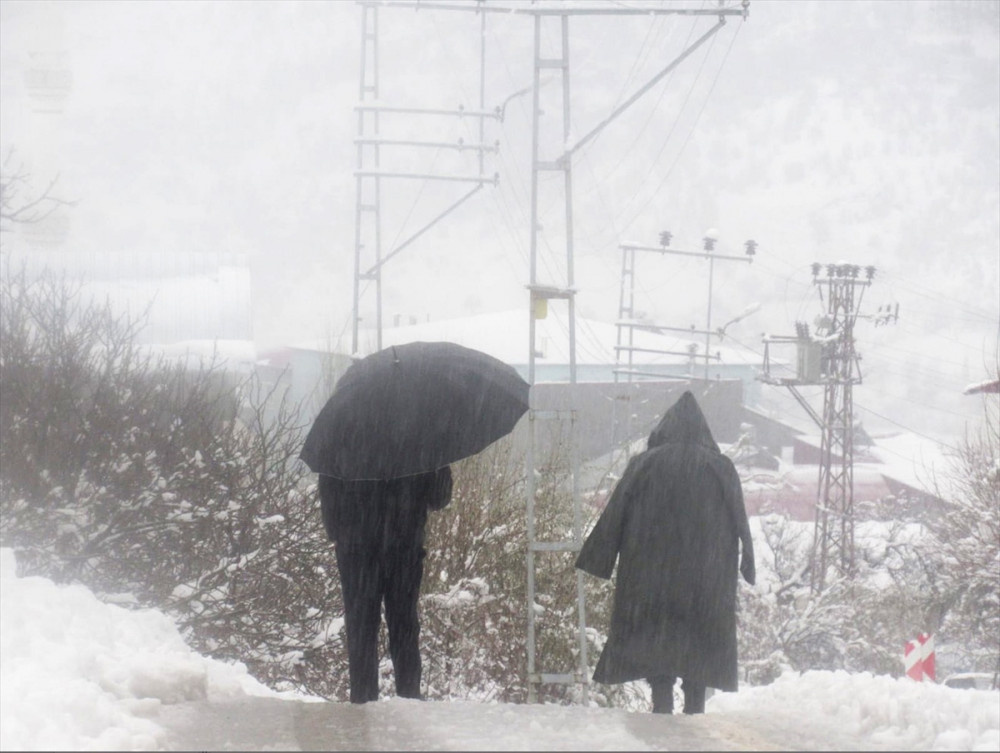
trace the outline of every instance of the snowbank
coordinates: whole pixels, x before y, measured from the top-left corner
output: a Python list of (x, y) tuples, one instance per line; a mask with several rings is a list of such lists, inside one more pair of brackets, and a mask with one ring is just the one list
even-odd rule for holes
[(241, 695), (277, 695), (249, 675), (244, 667), (207, 659), (191, 651), (168, 616), (153, 610), (132, 611), (102, 602), (83, 586), (59, 586), (41, 577), (16, 578), (14, 553), (9, 549), (0, 549), (0, 750), (152, 750), (163, 745), (163, 731), (154, 720), (159, 706), (186, 700), (231, 698)]
[(704, 717), (664, 717), (615, 709), (464, 702), (419, 702), (393, 698), (356, 708), (348, 704), (278, 704), (278, 708), (261, 706), (268, 697), (292, 697), (271, 691), (249, 676), (244, 667), (203, 658), (188, 648), (170, 619), (155, 610), (132, 611), (102, 602), (82, 586), (58, 586), (40, 577), (16, 578), (13, 552), (0, 548), (0, 750), (150, 750), (172, 745), (163, 726), (173, 704), (185, 701), (238, 702), (251, 716), (236, 719), (214, 718), (213, 726), (195, 726), (196, 748), (211, 746), (215, 734), (221, 748), (275, 749), (284, 743), (294, 748), (297, 734), (282, 734), (280, 719), (288, 726), (314, 715), (320, 735), (335, 734), (341, 743), (357, 749), (560, 750), (683, 749), (715, 743), (723, 749), (790, 748), (906, 750), (1000, 750), (1000, 692), (956, 689), (908, 680), (841, 672), (787, 673), (770, 685), (711, 696)]
[(822, 719), (857, 738), (871, 741), (875, 746), (903, 750), (959, 750), (1000, 751), (1000, 691), (958, 690), (935, 684), (861, 673), (810, 671), (804, 673), (788, 672), (768, 686), (745, 688), (736, 694), (722, 693), (714, 695), (705, 706), (708, 713), (721, 713), (754, 709), (793, 709), (803, 720)]

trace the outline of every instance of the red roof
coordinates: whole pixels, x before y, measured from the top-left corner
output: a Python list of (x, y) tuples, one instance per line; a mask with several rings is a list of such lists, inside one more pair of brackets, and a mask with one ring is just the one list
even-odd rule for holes
[(1000, 394), (1000, 379), (988, 381), (966, 387), (962, 394), (978, 394), (982, 393), (995, 394)]

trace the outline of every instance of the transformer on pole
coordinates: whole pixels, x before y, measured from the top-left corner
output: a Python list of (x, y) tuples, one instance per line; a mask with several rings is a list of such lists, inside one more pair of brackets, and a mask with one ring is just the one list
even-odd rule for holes
[[(831, 264), (823, 265), (815, 262), (812, 266), (813, 282), (826, 308), (825, 313), (817, 319), (815, 333), (810, 333), (807, 323), (796, 322), (796, 336), (765, 336), (764, 369), (760, 379), (767, 383), (786, 387), (819, 427), (821, 434), (815, 529), (811, 565), (811, 588), (815, 593), (823, 589), (831, 568), (837, 576), (851, 578), (855, 573), (853, 464), (854, 446), (853, 385), (861, 383), (860, 357), (855, 348), (854, 327), (865, 288), (870, 286), (875, 273), (874, 266), (861, 267), (850, 264)], [(794, 344), (797, 348), (795, 377), (777, 377), (771, 372), (770, 346), (776, 343)], [(824, 389), (823, 413), (817, 413), (798, 390), (798, 386), (822, 385)]]

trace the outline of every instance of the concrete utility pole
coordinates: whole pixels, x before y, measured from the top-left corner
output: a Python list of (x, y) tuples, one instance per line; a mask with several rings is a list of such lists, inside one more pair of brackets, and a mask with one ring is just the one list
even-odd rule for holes
[[(773, 336), (765, 338), (764, 372), (760, 378), (766, 383), (786, 386), (820, 428), (821, 440), (814, 540), (811, 565), (811, 587), (814, 592), (823, 590), (831, 567), (840, 576), (853, 577), (855, 571), (853, 470), (854, 438), (853, 386), (861, 383), (860, 357), (856, 350), (853, 332), (864, 290), (871, 285), (876, 267), (864, 267), (865, 278), (861, 278), (862, 267), (845, 263), (825, 265), (826, 276), (821, 276), (824, 266), (815, 262), (812, 266), (813, 281), (826, 308), (825, 314), (818, 319), (815, 334), (810, 334), (808, 324), (797, 322), (795, 336)], [(776, 377), (771, 372), (769, 347), (775, 343), (794, 343), (797, 349), (796, 376), (792, 378)], [(806, 385), (823, 385), (824, 399), (822, 414), (818, 414), (796, 388)]]

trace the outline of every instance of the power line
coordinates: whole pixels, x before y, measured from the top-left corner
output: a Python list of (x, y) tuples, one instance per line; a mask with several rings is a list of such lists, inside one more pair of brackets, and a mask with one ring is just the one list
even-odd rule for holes
[[(678, 109), (678, 114), (663, 141), (663, 146), (652, 161), (655, 165), (665, 146), (677, 124), (679, 122), (680, 116), (701, 73), (703, 65), (699, 68), (688, 94)], [(651, 122), (661, 103), (669, 87), (668, 87), (665, 82), (655, 103), (650, 109), (646, 119), (642, 126), (637, 133), (637, 137), (645, 132)], [(630, 152), (627, 150), (622, 152), (614, 166), (605, 175), (603, 181), (597, 181), (595, 175), (595, 181), (594, 186), (599, 189), (601, 183), (608, 181), (618, 170), (624, 162)], [(682, 45), (682, 49), (686, 49), (690, 43), (698, 23), (697, 18), (692, 21), (687, 37)], [(581, 195), (581, 198), (586, 198), (590, 196), (593, 189)], [(633, 196), (626, 202), (626, 206), (631, 202), (635, 195), (633, 192)], [(606, 225), (601, 232), (607, 227)]]
[[(689, 101), (701, 78), (702, 73), (718, 37), (713, 37), (711, 42), (700, 62), (694, 77), (671, 125), (663, 139), (661, 145), (654, 158), (650, 161), (650, 165), (644, 178), (639, 183), (635, 191), (626, 203), (624, 211), (628, 211), (630, 206), (638, 196), (640, 189), (650, 177), (654, 170), (681, 120)], [(678, 151), (678, 155), (683, 151), (691, 134), (697, 126), (697, 117), (695, 122)], [(636, 216), (648, 205), (648, 201), (642, 206)], [(630, 227), (634, 219), (626, 224), (626, 229)], [(661, 93), (661, 100), (666, 91), (665, 88)], [(662, 181), (657, 187), (657, 191), (662, 184)], [(672, 168), (668, 168), (668, 173)]]
[[(858, 341), (880, 350), (891, 350), (910, 355), (922, 357), (933, 357), (936, 363), (953, 366), (958, 369), (964, 369), (964, 365), (950, 361), (944, 360), (930, 352), (922, 352), (912, 351), (887, 344), (877, 343), (859, 337)], [(908, 368), (912, 368), (927, 371), (929, 374), (932, 370), (925, 366), (915, 366), (911, 367), (908, 363), (884, 354), (879, 354), (879, 357)], [(942, 375), (946, 375), (947, 372), (938, 372)], [(952, 343), (951, 339), (946, 341)]]
[(996, 312), (969, 306), (968, 302), (948, 297), (937, 291), (926, 288), (910, 280), (903, 278), (896, 273), (889, 272), (883, 274), (888, 284), (894, 284), (908, 290), (914, 294), (946, 305), (962, 311), (976, 319), (986, 320), (990, 323), (1000, 322)]
[(856, 402), (855, 403), (856, 406), (869, 413), (911, 433), (933, 442), (943, 448), (948, 446), (940, 440), (925, 434), (898, 422), (874, 410)]
[[(626, 232), (653, 199), (658, 191), (669, 178), (680, 159), (690, 138), (697, 126), (717, 83), (721, 73), (727, 61), (736, 39), (742, 27), (738, 27), (731, 39), (719, 68), (715, 75), (700, 109), (689, 131), (669, 168), (659, 182), (647, 201), (639, 208), (630, 221), (625, 224)], [(714, 37), (711, 44), (714, 45), (715, 39)], [(711, 47), (708, 52), (711, 53)]]

